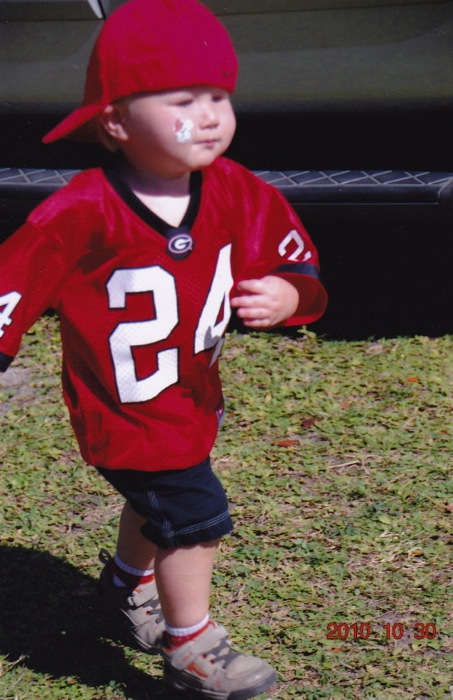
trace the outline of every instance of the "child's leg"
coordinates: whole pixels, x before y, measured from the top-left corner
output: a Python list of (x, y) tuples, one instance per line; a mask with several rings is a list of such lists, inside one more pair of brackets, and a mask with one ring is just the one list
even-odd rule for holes
[(176, 549), (157, 549), (155, 568), (158, 591), (165, 621), (172, 627), (181, 628), (187, 628), (197, 624), (205, 618), (209, 609), (209, 598), (213, 566), (219, 540), (192, 546), (181, 547)]
[(137, 569), (147, 570), (155, 568), (156, 546), (148, 539), (143, 536), (141, 529), (145, 524), (146, 520), (134, 510), (126, 500), (120, 519), (117, 546), (117, 555), (128, 565)]
[(276, 674), (266, 662), (252, 656), (247, 656), (233, 649), (224, 627), (208, 619), (209, 595), (214, 560), (218, 545), (218, 540), (199, 545), (169, 550), (158, 548), (156, 559), (156, 573), (159, 595), (166, 623), (167, 634), (163, 637), (164, 683), (175, 691), (197, 691), (197, 697), (216, 698), (223, 700), (255, 697), (269, 688), (276, 681)]
[(144, 570), (155, 569), (160, 601), (164, 617), (167, 623), (173, 627), (190, 627), (200, 622), (208, 614), (210, 589), (213, 566), (219, 540), (198, 545), (169, 549), (159, 548), (142, 535), (141, 529), (146, 520), (132, 509), (127, 501), (121, 515), (118, 535), (117, 554), (124, 563), (131, 567)]
[(161, 640), (165, 628), (154, 573), (156, 546), (142, 535), (141, 528), (145, 521), (126, 501), (120, 520), (116, 557), (107, 560), (98, 584), (99, 593), (109, 611), (124, 632), (134, 640), (135, 644), (148, 653), (152, 654), (160, 651)]
[[(225, 629), (207, 617), (213, 565), (220, 537), (231, 530), (227, 500), (220, 483), (210, 470), (209, 459), (195, 467), (175, 473), (127, 474), (125, 479), (133, 485), (125, 488), (116, 474), (107, 476), (113, 485), (133, 504), (125, 506), (121, 519), (117, 553), (127, 566), (137, 569), (154, 567), (156, 582), (132, 592), (126, 590), (125, 597), (118, 607), (124, 619), (130, 620), (130, 631), (141, 648), (153, 654), (159, 645), (164, 659), (164, 683), (173, 690), (196, 690), (201, 697), (223, 699), (255, 697), (275, 682), (275, 673), (269, 665), (260, 659), (242, 654), (232, 649)], [(137, 514), (151, 504), (146, 520)], [(147, 593), (153, 585), (155, 593), (151, 601)], [(198, 515), (198, 521), (193, 521), (194, 512)]]

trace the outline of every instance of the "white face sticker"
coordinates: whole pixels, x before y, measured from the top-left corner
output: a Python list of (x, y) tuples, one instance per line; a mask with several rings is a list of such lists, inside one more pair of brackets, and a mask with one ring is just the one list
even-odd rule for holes
[(178, 143), (185, 143), (189, 142), (192, 138), (193, 130), (194, 126), (193, 122), (189, 119), (182, 119), (178, 118), (175, 123), (174, 132)]

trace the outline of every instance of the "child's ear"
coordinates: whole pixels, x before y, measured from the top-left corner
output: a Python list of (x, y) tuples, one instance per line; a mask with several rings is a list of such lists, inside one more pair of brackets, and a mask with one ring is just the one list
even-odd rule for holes
[(101, 125), (110, 136), (119, 141), (127, 141), (128, 135), (124, 123), (122, 104), (110, 104), (102, 111), (98, 118)]

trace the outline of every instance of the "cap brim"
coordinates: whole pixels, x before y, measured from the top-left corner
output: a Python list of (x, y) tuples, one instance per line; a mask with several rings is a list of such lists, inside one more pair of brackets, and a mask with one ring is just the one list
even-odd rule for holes
[(46, 144), (51, 143), (62, 138), (70, 138), (75, 140), (88, 141), (96, 141), (96, 131), (92, 120), (101, 113), (103, 107), (98, 105), (89, 105), (80, 107), (66, 117), (42, 138), (42, 142)]

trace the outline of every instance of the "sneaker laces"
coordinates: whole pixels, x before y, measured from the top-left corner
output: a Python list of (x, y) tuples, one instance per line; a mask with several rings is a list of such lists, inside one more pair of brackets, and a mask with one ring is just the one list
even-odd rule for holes
[(218, 642), (210, 651), (209, 653), (201, 654), (206, 658), (213, 657), (209, 660), (214, 664), (222, 665), (222, 668), (227, 668), (230, 663), (238, 656), (238, 653), (232, 649), (230, 640), (227, 636), (223, 636)]
[(188, 667), (200, 657), (210, 660), (213, 665), (215, 664), (219, 665), (223, 668), (227, 668), (229, 664), (241, 654), (232, 649), (230, 640), (227, 632), (223, 626), (219, 625), (214, 622), (210, 622), (208, 629), (192, 640), (171, 651), (167, 651), (168, 657), (171, 658), (171, 665), (175, 668), (181, 670)]

